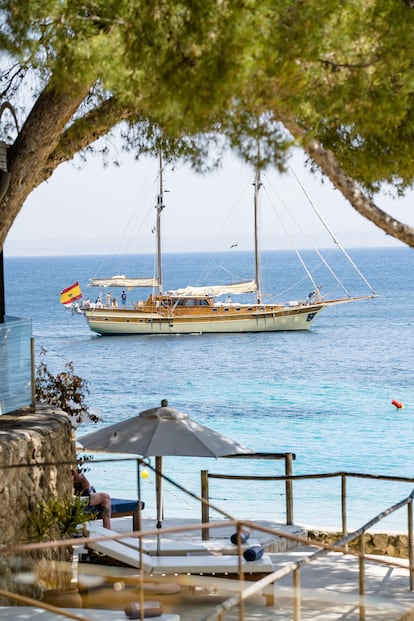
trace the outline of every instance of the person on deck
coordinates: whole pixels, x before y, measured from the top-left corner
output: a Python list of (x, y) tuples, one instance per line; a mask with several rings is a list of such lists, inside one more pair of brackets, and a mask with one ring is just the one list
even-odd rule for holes
[(89, 481), (82, 472), (78, 470), (72, 470), (74, 487), (75, 494), (82, 497), (89, 497), (88, 507), (99, 509), (99, 515), (103, 522), (104, 529), (105, 528), (111, 529), (111, 524), (110, 520), (111, 516), (111, 497), (106, 493), (100, 493), (96, 492), (94, 487), (90, 485)]

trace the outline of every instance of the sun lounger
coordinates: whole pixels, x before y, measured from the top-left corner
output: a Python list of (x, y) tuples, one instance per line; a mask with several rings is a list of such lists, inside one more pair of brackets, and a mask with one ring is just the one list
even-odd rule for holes
[[(160, 536), (162, 543), (160, 554), (163, 556), (174, 555), (186, 555), (204, 553), (209, 554), (213, 553), (228, 554), (238, 554), (238, 546), (231, 542), (230, 537), (226, 538), (222, 537), (206, 540), (195, 537), (184, 539), (182, 534), (177, 538), (170, 534), (164, 534), (161, 529)], [(142, 543), (143, 550), (146, 554), (153, 555), (157, 555), (159, 547), (158, 537), (154, 536), (146, 536)], [(122, 538), (123, 543), (137, 550), (139, 549), (138, 539), (134, 537)], [(260, 545), (259, 541), (253, 538), (249, 538), (241, 547), (242, 552), (249, 548)], [(95, 530), (99, 528), (98, 525), (94, 524), (90, 527)], [(106, 531), (99, 531), (104, 535)]]
[[(143, 551), (141, 556), (137, 547), (137, 542), (132, 538), (108, 539), (104, 541), (97, 541), (88, 543), (88, 547), (96, 552), (103, 554), (133, 567), (140, 568), (142, 559), (142, 567), (147, 574), (156, 575), (179, 574), (237, 574), (239, 570), (239, 560), (237, 554), (220, 554), (218, 550), (200, 550), (195, 554), (191, 552), (187, 553), (163, 556), (153, 556)], [(269, 573), (274, 569), (269, 555), (263, 555), (258, 561), (247, 561), (242, 557), (243, 572), (247, 574), (256, 573)], [(119, 533), (98, 526), (95, 522), (91, 522), (89, 527), (90, 537), (115, 536)]]
[[(162, 536), (162, 530), (160, 534), (161, 539), (160, 548), (160, 552), (161, 556), (181, 555), (216, 554), (221, 554), (230, 555), (238, 553), (238, 547), (225, 539), (217, 540), (212, 539), (205, 541), (201, 539), (181, 540), (174, 540), (169, 536)], [(143, 541), (143, 551), (147, 554), (153, 556), (157, 555), (158, 545), (157, 539), (153, 537), (146, 537)], [(257, 539), (252, 539), (241, 546), (241, 550), (244, 551), (249, 548), (261, 545)], [(135, 549), (139, 549), (137, 539), (133, 538), (122, 539), (125, 544)]]

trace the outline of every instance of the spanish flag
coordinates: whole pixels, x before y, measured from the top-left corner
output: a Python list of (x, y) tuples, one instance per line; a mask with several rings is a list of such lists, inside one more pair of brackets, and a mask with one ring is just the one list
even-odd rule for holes
[(82, 295), (78, 280), (69, 287), (60, 292), (60, 302), (65, 305), (69, 305), (73, 302), (77, 300), (82, 299)]

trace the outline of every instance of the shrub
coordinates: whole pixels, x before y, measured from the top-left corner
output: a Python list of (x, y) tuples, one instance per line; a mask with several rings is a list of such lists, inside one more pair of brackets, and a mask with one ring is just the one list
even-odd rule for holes
[(49, 540), (70, 538), (79, 534), (78, 528), (93, 519), (95, 515), (85, 503), (85, 499), (75, 496), (69, 500), (62, 500), (51, 498), (46, 502), (40, 501), (37, 507), (29, 513), (29, 517), (31, 536), (35, 541), (45, 541)]
[(74, 373), (74, 366), (72, 362), (67, 362), (64, 371), (54, 375), (50, 372), (45, 361), (45, 357), (47, 352), (46, 348), (41, 348), (40, 355), (40, 362), (36, 370), (35, 385), (36, 398), (39, 402), (57, 406), (68, 414), (71, 420), (73, 428), (77, 422), (77, 424), (82, 422), (86, 419), (92, 422), (97, 422), (101, 419), (96, 414), (92, 413), (89, 407), (85, 402), (86, 395), (89, 395), (89, 386), (87, 381)]

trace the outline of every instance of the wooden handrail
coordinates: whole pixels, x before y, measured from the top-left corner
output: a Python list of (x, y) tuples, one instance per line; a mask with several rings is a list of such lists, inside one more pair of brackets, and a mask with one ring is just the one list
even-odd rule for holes
[[(223, 517), (227, 517), (227, 524), (233, 524), (238, 531), (244, 527), (274, 534), (289, 540), (305, 543), (310, 542), (293, 534), (280, 532), (247, 520), (236, 520), (208, 502), (208, 494), (209, 478), (224, 479), (284, 481), (291, 483), (295, 480), (320, 479), (341, 477), (342, 538), (331, 545), (311, 543), (318, 548), (313, 554), (291, 563), (264, 577), (254, 584), (250, 584), (239, 593), (222, 603), (218, 609), (208, 616), (208, 620), (218, 619), (221, 614), (262, 589), (287, 575), (292, 575), (295, 589), (295, 603), (294, 620), (300, 621), (300, 569), (330, 551), (349, 553), (347, 547), (350, 542), (360, 538), (360, 550), (351, 554), (359, 556), (359, 593), (360, 597), (359, 608), (359, 621), (364, 621), (366, 612), (364, 563), (365, 559), (365, 533), (372, 527), (391, 514), (407, 506), (407, 519), (409, 570), (409, 589), (414, 590), (414, 546), (413, 511), (414, 489), (410, 495), (384, 510), (353, 532), (347, 534), (347, 512), (346, 505), (348, 477), (401, 482), (414, 482), (414, 478), (388, 475), (377, 475), (347, 472), (342, 472), (300, 475), (293, 475), (291, 471), (292, 463), (289, 456), (294, 454), (283, 454), (285, 461), (285, 476), (239, 475), (214, 474), (202, 470), (202, 494), (200, 498), (166, 476), (162, 475), (166, 480), (185, 493), (200, 501), (202, 505), (204, 518), (202, 524), (164, 529), (165, 534), (201, 528), (203, 533), (222, 525), (222, 523), (209, 523), (208, 514), (209, 507), (219, 511)], [(7, 555), (21, 551), (38, 550), (53, 546), (57, 547), (87, 543), (90, 539), (86, 538), (82, 539), (77, 539), (52, 542), (43, 542), (35, 544), (21, 544), (0, 549), (0, 555)], [(138, 494), (140, 497), (140, 464), (155, 470), (150, 464), (140, 458), (127, 458), (105, 459), (93, 460), (94, 464), (104, 462), (125, 461), (134, 460), (137, 464)], [(152, 536), (159, 531), (139, 531), (134, 533), (138, 537)], [(17, 464), (9, 467), (32, 467), (45, 464)], [(108, 538), (122, 539), (132, 534), (121, 533)], [(293, 521), (293, 490), (291, 515)], [(384, 563), (384, 558), (378, 561)], [(375, 560), (370, 556), (370, 561)]]

